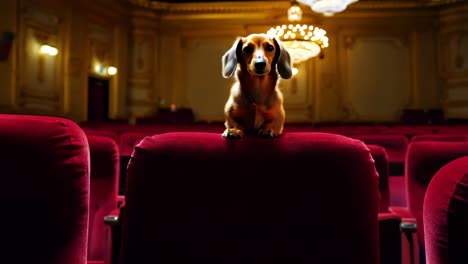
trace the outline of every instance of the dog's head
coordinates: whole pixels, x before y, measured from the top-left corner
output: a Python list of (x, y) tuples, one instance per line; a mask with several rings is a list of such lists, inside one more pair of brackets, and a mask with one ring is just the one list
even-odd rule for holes
[(232, 76), (236, 70), (239, 62), (242, 70), (246, 70), (252, 75), (264, 75), (269, 73), (276, 65), (276, 70), (283, 79), (289, 79), (292, 75), (292, 67), (291, 58), (288, 52), (276, 38), (271, 38), (265, 34), (252, 34), (248, 36), (237, 39), (234, 44), (222, 57), (222, 73), (224, 78), (228, 78)]

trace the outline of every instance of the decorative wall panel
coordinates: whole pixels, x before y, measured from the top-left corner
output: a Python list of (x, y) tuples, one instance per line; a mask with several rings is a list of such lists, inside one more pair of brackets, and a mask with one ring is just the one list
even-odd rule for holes
[(448, 118), (468, 118), (468, 111), (467, 113), (468, 105), (468, 78), (462, 78), (458, 79), (452, 79), (447, 81), (444, 87), (445, 96), (444, 97), (444, 104), (445, 116)]
[(290, 79), (280, 79), (279, 85), (284, 97), (284, 106), (286, 113), (286, 122), (303, 122), (313, 120), (313, 90), (315, 87), (313, 81), (314, 72), (312, 70), (312, 61), (307, 61), (293, 66), (297, 70), (297, 74)]
[(443, 36), (442, 46), (444, 70), (448, 76), (453, 76), (459, 74), (468, 74), (468, 29), (465, 31), (455, 31), (447, 33)]
[(466, 8), (461, 7), (459, 12), (456, 8), (449, 9), (442, 13), (440, 20), (442, 25), (440, 37), (440, 57), (441, 73), (443, 81), (443, 105), (446, 118), (464, 119), (468, 119), (468, 20)]
[[(130, 40), (129, 62), (130, 62), (128, 82), (128, 89), (127, 93), (130, 97), (128, 101), (130, 114), (133, 116), (153, 115), (159, 105), (156, 93), (156, 86), (161, 80), (161, 78), (157, 61), (159, 58), (159, 46), (160, 36), (158, 36), (157, 24), (157, 20), (151, 20), (152, 15), (147, 12), (135, 12), (134, 14)], [(161, 60), (159, 64), (164, 64)]]
[(235, 80), (235, 75), (228, 79), (222, 78), (222, 57), (227, 50), (231, 48), (233, 41), (233, 37), (216, 38), (187, 39), (186, 44), (187, 48), (186, 53), (187, 64), (185, 69), (186, 77), (185, 85), (188, 104), (194, 110), (196, 118), (200, 120), (211, 120), (219, 121), (224, 120), (224, 106), (228, 98), (230, 89)]
[(344, 38), (346, 44), (344, 62), (344, 83), (345, 107), (349, 112), (348, 119), (353, 120), (382, 121), (397, 121), (402, 109), (407, 105), (409, 98), (409, 91), (411, 91), (411, 67), (409, 55), (409, 49), (405, 41), (398, 37), (386, 36), (368, 36), (352, 37), (348, 36)]
[[(20, 18), (20, 26), (23, 33), (20, 39), (19, 58), (19, 71), (17, 76), (18, 90), (17, 96), (20, 111), (28, 113), (33, 112), (48, 114), (61, 115), (64, 113), (63, 99), (64, 90), (63, 75), (63, 51), (61, 26), (59, 17), (51, 11), (37, 6), (33, 6), (30, 2), (24, 2), (22, 12)], [(49, 45), (58, 49), (58, 53), (55, 57), (40, 52), (41, 45)]]

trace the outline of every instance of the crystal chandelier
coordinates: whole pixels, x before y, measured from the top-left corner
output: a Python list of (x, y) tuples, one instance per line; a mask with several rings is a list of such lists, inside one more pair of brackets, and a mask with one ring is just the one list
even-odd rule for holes
[(297, 24), (281, 25), (269, 29), (267, 33), (270, 37), (277, 37), (282, 43), (291, 55), (295, 64), (305, 61), (320, 54), (324, 48), (328, 47), (328, 38), (326, 35), (326, 31), (318, 27), (315, 27), (311, 25), (301, 24), (298, 23), (302, 18), (302, 11), (296, 1), (292, 1), (291, 6), (288, 11), (288, 20), (292, 23), (297, 21)]
[(347, 7), (349, 5), (353, 3), (359, 1), (357, 0), (298, 0), (298, 2), (305, 4), (310, 6), (312, 10), (319, 13), (323, 13), (326, 16), (331, 16), (337, 13), (344, 11)]

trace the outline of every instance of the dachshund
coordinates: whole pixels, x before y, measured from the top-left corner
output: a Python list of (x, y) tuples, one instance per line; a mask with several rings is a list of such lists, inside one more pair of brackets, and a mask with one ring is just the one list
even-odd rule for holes
[(224, 108), (225, 118), (225, 131), (221, 134), (225, 138), (241, 138), (248, 134), (256, 134), (262, 137), (273, 138), (282, 134), (285, 118), (285, 111), (283, 105), (283, 96), (278, 86), (279, 82), (279, 76), (284, 79), (292, 78), (292, 65), (291, 56), (278, 39), (270, 37), (266, 34), (252, 34), (245, 37), (239, 37), (228, 51), (222, 57), (222, 74), (224, 78), (231, 78), (236, 71), (236, 81), (231, 88), (230, 94)]

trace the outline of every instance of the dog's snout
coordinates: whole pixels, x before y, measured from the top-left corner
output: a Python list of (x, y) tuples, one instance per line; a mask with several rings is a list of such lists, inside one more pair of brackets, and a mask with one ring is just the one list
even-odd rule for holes
[(266, 66), (266, 64), (265, 59), (261, 56), (257, 56), (256, 60), (255, 61), (255, 66), (256, 70), (264, 70)]

